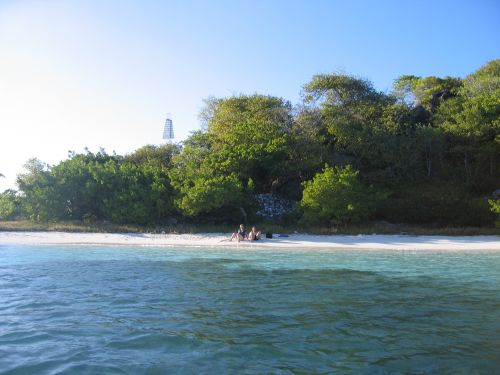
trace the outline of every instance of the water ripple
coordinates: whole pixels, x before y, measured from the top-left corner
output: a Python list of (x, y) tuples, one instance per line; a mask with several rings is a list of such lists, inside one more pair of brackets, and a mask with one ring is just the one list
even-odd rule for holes
[(88, 252), (88, 248), (68, 247), (21, 247), (3, 248), (0, 267), (0, 374), (71, 374), (238, 373), (247, 374), (338, 373), (355, 374), (416, 373), (491, 374), (500, 368), (497, 352), (500, 345), (500, 258), (494, 254), (450, 254), (450, 258), (428, 252), (423, 255), (348, 252), (295, 254), (285, 261), (286, 253), (240, 251), (229, 254), (189, 249), (154, 250), (146, 253), (141, 249), (98, 248)]

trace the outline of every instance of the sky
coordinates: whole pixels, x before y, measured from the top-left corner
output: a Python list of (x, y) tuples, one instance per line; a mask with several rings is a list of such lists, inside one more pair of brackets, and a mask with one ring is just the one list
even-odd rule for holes
[(489, 61), (500, 57), (500, 1), (492, 0), (353, 1), (289, 0), (196, 1), (112, 0), (0, 0), (0, 174), (0, 191), (15, 187), (16, 175), (23, 172), (24, 162), (34, 157), (53, 165), (67, 158), (69, 151), (84, 152), (85, 146), (95, 153), (101, 147), (110, 153), (127, 154), (146, 144), (160, 144), (166, 115), (171, 113), (177, 142), (182, 141), (193, 131), (200, 129), (198, 114), (205, 98), (257, 93), (282, 97), (294, 104), (300, 104), (302, 86), (311, 80), (314, 74), (341, 72), (369, 79), (380, 91), (388, 91), (397, 77), (404, 74), (465, 77)]

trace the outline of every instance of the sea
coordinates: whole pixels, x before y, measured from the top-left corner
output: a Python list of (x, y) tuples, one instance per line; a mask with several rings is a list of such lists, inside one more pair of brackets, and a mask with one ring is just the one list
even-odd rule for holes
[(0, 374), (468, 374), (500, 374), (500, 250), (442, 251), (438, 249), (422, 251), (315, 249), (290, 249), (230, 247), (219, 248), (38, 245), (0, 245)]

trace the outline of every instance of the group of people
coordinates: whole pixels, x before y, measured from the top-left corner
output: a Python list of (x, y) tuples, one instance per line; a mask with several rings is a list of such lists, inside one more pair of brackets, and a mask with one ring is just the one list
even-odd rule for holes
[(245, 240), (255, 241), (256, 240), (260, 240), (261, 236), (261, 232), (257, 230), (255, 226), (252, 227), (250, 232), (247, 235), (244, 224), (240, 224), (239, 230), (236, 232), (232, 234), (231, 241), (235, 239), (239, 242)]

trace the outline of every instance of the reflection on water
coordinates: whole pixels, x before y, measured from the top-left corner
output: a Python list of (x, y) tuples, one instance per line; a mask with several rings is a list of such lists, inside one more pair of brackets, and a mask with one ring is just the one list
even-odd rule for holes
[(1, 246), (0, 251), (0, 372), (25, 374), (30, 373), (132, 373), (328, 373), (494, 373), (500, 366), (497, 353), (500, 346), (500, 252), (450, 252), (314, 251), (146, 248)]

